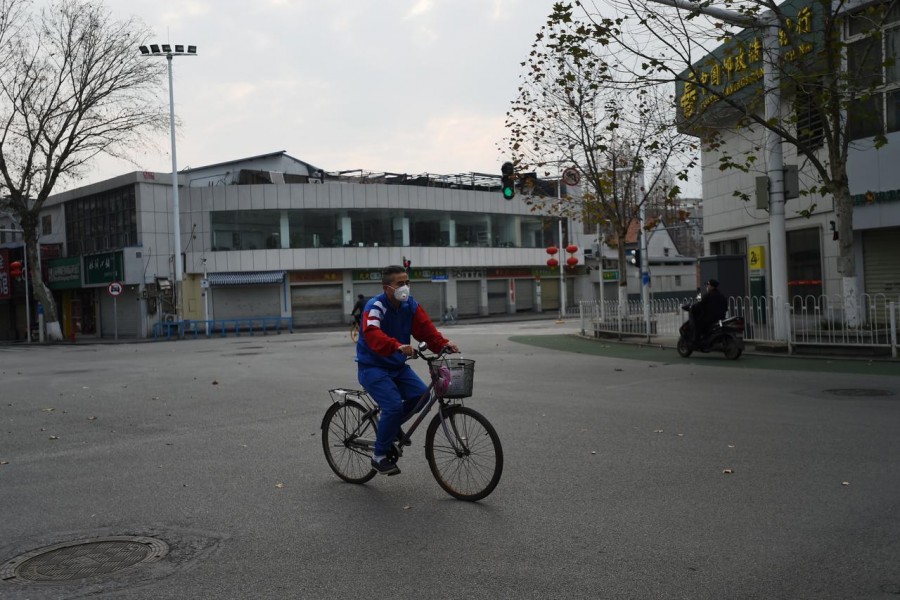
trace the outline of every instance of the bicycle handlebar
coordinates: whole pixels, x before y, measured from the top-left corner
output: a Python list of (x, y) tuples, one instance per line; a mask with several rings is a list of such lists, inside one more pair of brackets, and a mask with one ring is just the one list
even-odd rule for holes
[(437, 360), (445, 355), (453, 353), (448, 346), (443, 347), (439, 352), (435, 353), (427, 354), (428, 350), (427, 346), (423, 342), (419, 344), (419, 348), (414, 350), (412, 358), (421, 358), (427, 362), (431, 362)]

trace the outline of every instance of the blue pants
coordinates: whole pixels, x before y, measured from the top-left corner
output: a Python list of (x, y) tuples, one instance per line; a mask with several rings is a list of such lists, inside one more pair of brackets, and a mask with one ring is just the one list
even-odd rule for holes
[(399, 432), (403, 421), (410, 416), (419, 398), (428, 389), (421, 379), (407, 364), (395, 369), (387, 369), (359, 364), (358, 369), (358, 381), (377, 403), (381, 410), (375, 446), (375, 455), (385, 455)]

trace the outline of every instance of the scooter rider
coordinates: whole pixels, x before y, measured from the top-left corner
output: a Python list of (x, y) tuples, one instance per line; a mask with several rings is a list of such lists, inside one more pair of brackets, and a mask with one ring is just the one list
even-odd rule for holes
[(692, 322), (692, 345), (696, 345), (709, 331), (716, 322), (725, 318), (727, 311), (727, 298), (718, 290), (719, 282), (715, 279), (709, 279), (706, 284), (707, 291), (698, 302), (691, 306), (690, 313), (690, 318)]

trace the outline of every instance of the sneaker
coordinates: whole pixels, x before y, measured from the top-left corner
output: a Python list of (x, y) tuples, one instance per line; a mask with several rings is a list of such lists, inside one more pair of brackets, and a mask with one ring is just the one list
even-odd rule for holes
[(378, 461), (372, 458), (371, 463), (372, 467), (380, 473), (386, 475), (395, 475), (400, 473), (400, 470), (395, 463), (386, 457)]

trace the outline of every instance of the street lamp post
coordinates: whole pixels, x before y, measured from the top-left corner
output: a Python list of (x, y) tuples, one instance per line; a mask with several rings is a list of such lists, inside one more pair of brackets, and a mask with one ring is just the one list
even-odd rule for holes
[(197, 56), (197, 47), (193, 45), (150, 44), (149, 47), (145, 45), (138, 46), (141, 54), (146, 57), (163, 57), (167, 59), (168, 71), (170, 113), (170, 126), (172, 174), (173, 216), (175, 291), (175, 306), (177, 322), (181, 322), (183, 317), (182, 302), (182, 289), (183, 269), (181, 255), (180, 211), (179, 200), (179, 189), (177, 163), (174, 100), (173, 77), (172, 61), (175, 56)]
[[(780, 135), (769, 128), (766, 135), (767, 175), (769, 182), (769, 232), (771, 248), (772, 284), (775, 340), (787, 341), (787, 311), (783, 308), (788, 299), (787, 279), (784, 176), (782, 141)], [(740, 27), (763, 27), (765, 31), (763, 46), (764, 71), (763, 76), (763, 91), (765, 99), (765, 117), (767, 122), (779, 122), (781, 115), (781, 100), (778, 58), (779, 44), (779, 24), (777, 16), (772, 10), (766, 10), (756, 18), (736, 11), (705, 5), (688, 0), (651, 0), (658, 3), (693, 12), (699, 12)]]

